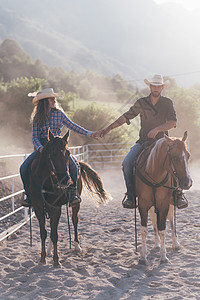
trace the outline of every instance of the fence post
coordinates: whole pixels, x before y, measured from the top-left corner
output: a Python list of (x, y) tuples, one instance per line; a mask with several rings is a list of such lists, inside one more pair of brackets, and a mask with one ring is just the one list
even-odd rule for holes
[[(12, 194), (14, 194), (14, 189), (15, 191), (14, 186), (14, 178), (12, 178)], [(13, 195), (11, 199), (12, 203), (12, 211), (14, 211), (14, 197)]]
[[(25, 207), (24, 210), (24, 217), (26, 223), (28, 219), (28, 208)], [(24, 156), (24, 162), (27, 157), (26, 153)], [(24, 200), (25, 198), (25, 192), (24, 194)]]
[(89, 145), (87, 143), (86, 148), (86, 157), (85, 158), (87, 163), (89, 163)]

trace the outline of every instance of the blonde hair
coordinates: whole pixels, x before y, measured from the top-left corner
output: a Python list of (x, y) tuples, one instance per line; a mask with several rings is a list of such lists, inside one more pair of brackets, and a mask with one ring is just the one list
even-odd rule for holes
[[(45, 123), (48, 119), (50, 115), (50, 110), (49, 105), (48, 98), (44, 98), (44, 99), (39, 100), (37, 105), (34, 108), (32, 112), (30, 120), (32, 124), (33, 120), (34, 118), (35, 120), (36, 126), (39, 128), (43, 127)], [(54, 110), (58, 110), (63, 111), (63, 110), (59, 103), (56, 100)]]

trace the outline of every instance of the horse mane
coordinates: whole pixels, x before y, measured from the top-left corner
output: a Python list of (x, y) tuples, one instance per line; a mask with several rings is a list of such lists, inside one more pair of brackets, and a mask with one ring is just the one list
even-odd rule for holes
[(36, 174), (40, 173), (40, 170), (44, 168), (45, 162), (45, 158), (48, 154), (50, 149), (50, 144), (52, 144), (51, 140), (50, 142), (49, 140), (48, 142), (43, 148), (42, 152), (39, 152), (37, 166), (35, 170), (34, 171), (35, 175)]
[[(155, 168), (158, 157), (163, 148), (168, 146), (168, 143), (164, 136), (163, 138), (160, 139), (156, 141), (155, 145), (152, 148), (147, 159), (146, 167), (147, 171), (149, 168)], [(176, 146), (188, 156), (188, 158), (190, 157), (190, 153), (188, 151), (187, 147), (187, 143), (180, 138), (173, 137), (169, 137), (172, 142), (174, 146)]]
[(154, 169), (159, 155), (161, 150), (165, 145), (166, 147), (166, 142), (164, 137), (160, 139), (156, 141), (156, 142), (152, 148), (147, 159), (146, 165), (146, 169), (149, 169), (150, 167)]

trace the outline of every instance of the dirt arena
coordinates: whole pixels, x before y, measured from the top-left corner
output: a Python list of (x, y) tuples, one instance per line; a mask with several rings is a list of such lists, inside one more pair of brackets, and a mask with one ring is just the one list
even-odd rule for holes
[(79, 228), (80, 239), (83, 253), (79, 254), (69, 250), (69, 240), (65, 208), (63, 211), (59, 226), (59, 240), (58, 247), (62, 268), (54, 268), (52, 257), (48, 257), (46, 266), (38, 263), (40, 255), (40, 241), (38, 224), (36, 219), (33, 220), (33, 246), (30, 248), (29, 235), (29, 225), (23, 228), (12, 238), (0, 245), (1, 254), (0, 259), (0, 299), (81, 299), (112, 300), (133, 299), (200, 299), (200, 189), (197, 184), (199, 176), (195, 168), (190, 172), (195, 185), (186, 194), (189, 201), (189, 207), (182, 210), (177, 210), (177, 231), (181, 248), (177, 251), (172, 251), (170, 231), (168, 225), (166, 244), (170, 264), (159, 264), (159, 250), (154, 249), (153, 234), (150, 221), (148, 228), (148, 266), (138, 264), (140, 247), (139, 216), (137, 214), (138, 244), (138, 253), (135, 252), (134, 211), (121, 208), (121, 201), (125, 190), (121, 170), (105, 171), (99, 172), (106, 188), (112, 195), (113, 199), (105, 206), (97, 208), (90, 198), (84, 193), (81, 206)]

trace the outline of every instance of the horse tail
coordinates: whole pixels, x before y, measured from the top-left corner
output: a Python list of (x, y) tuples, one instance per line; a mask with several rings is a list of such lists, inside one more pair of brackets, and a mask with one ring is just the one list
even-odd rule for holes
[(87, 189), (90, 193), (96, 204), (105, 204), (110, 200), (112, 199), (111, 195), (104, 189), (102, 181), (99, 175), (91, 166), (84, 162), (83, 161), (79, 161), (81, 173), (81, 177)]

